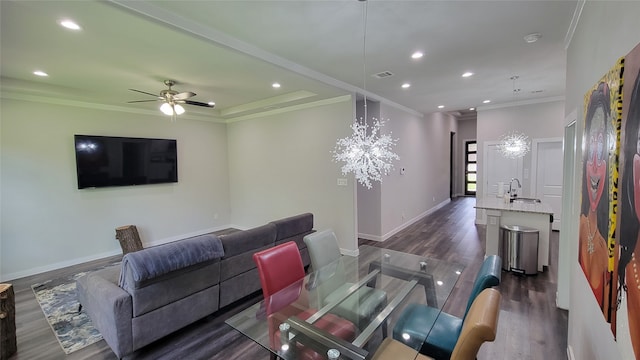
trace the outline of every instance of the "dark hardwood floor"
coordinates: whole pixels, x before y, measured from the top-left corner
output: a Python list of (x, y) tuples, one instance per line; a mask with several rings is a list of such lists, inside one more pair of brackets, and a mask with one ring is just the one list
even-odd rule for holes
[[(556, 309), (555, 302), (557, 272), (558, 232), (553, 232), (551, 239), (551, 265), (544, 273), (525, 277), (503, 272), (500, 290), (503, 295), (500, 314), (498, 335), (496, 341), (482, 345), (478, 359), (566, 359), (567, 333), (567, 311)], [(459, 262), (467, 266), (445, 308), (447, 312), (460, 316), (464, 310), (473, 281), (483, 259), (484, 251), (484, 227), (474, 225), (475, 213), (475, 198), (459, 198), (434, 213), (409, 227), (382, 243), (361, 240), (360, 243)], [(269, 359), (269, 352), (223, 323), (227, 318), (260, 300), (261, 294), (257, 293), (217, 314), (205, 318), (135, 353), (130, 359)], [(18, 353), (10, 359), (116, 359), (104, 340), (68, 355), (64, 354), (46, 320), (30, 288), (32, 284), (92, 269), (114, 261), (118, 257), (113, 257), (16, 280), (12, 282), (16, 296), (16, 317)]]

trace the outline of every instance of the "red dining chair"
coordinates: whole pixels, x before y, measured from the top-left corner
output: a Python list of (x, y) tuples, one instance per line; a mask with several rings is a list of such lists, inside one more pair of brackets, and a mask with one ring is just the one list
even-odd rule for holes
[[(266, 305), (271, 348), (276, 349), (280, 347), (280, 332), (277, 326), (293, 314), (304, 321), (315, 313), (315, 309), (308, 309), (305, 298), (301, 299), (303, 280), (305, 275), (303, 263), (296, 243), (292, 241), (258, 252), (253, 255), (259, 274)], [(326, 314), (315, 322), (314, 326), (344, 340), (351, 341), (356, 337), (356, 326), (351, 322), (332, 314)], [(302, 359), (321, 359), (324, 357), (309, 349), (297, 346)], [(274, 353), (271, 358), (276, 358)]]

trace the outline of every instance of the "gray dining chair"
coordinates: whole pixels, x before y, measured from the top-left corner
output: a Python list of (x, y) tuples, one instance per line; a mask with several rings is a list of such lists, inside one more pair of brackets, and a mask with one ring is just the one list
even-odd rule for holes
[[(337, 261), (342, 256), (335, 233), (330, 229), (322, 231), (313, 233), (305, 236), (303, 240), (307, 246), (313, 271), (317, 272), (324, 268), (325, 272), (330, 267), (332, 276), (324, 279), (316, 286), (323, 306), (336, 300), (353, 284), (346, 282), (343, 265)], [(363, 286), (336, 306), (331, 312), (352, 322), (361, 330), (369, 324), (372, 320), (387, 304), (387, 295), (384, 291), (367, 286)], [(386, 336), (386, 322), (382, 327), (384, 336)]]
[(328, 229), (326, 230), (317, 232), (306, 235), (303, 239), (308, 249), (311, 263), (313, 270), (319, 269), (337, 260), (341, 257), (341, 253), (336, 236), (332, 229)]

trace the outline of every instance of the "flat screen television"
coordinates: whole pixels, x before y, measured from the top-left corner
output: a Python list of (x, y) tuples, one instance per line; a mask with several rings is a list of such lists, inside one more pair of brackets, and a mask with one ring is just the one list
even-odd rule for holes
[(176, 139), (166, 139), (136, 138), (84, 135), (74, 135), (77, 173), (78, 189), (166, 183), (174, 183), (178, 181), (177, 153)]

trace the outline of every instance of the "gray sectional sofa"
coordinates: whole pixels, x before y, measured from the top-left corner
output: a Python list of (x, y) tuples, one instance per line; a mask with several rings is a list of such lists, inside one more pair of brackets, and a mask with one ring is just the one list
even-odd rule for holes
[(80, 303), (115, 354), (122, 358), (145, 346), (234, 302), (261, 289), (259, 276), (252, 258), (253, 253), (287, 241), (296, 241), (305, 266), (309, 266), (309, 257), (303, 237), (313, 231), (313, 214), (306, 213), (271, 222), (263, 226), (219, 236), (209, 234), (152, 247), (124, 255), (121, 265), (89, 273), (77, 280), (77, 294)]

